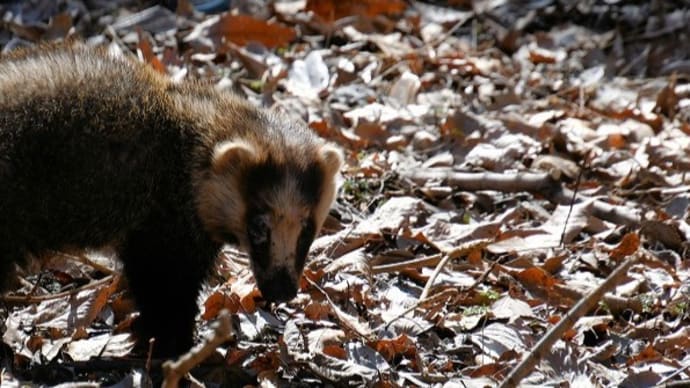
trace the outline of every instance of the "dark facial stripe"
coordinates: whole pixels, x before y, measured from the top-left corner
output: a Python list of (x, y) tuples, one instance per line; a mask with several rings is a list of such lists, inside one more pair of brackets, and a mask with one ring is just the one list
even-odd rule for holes
[(318, 204), (321, 194), (321, 189), (324, 182), (323, 172), (320, 166), (312, 162), (306, 169), (301, 169), (294, 172), (299, 183), (299, 189), (308, 206), (315, 206)]
[(249, 201), (252, 201), (257, 193), (268, 191), (270, 188), (280, 184), (284, 181), (285, 177), (286, 171), (271, 160), (270, 160), (265, 163), (252, 167), (246, 171), (245, 179), (246, 185), (246, 196)]
[(250, 247), (250, 255), (254, 264), (263, 269), (269, 268), (270, 263), (270, 256), (271, 234), (270, 228), (264, 222), (265, 213), (258, 209), (250, 207), (247, 211), (247, 222), (246, 229)]
[[(324, 181), (324, 174), (320, 165), (313, 163), (305, 168), (290, 164), (280, 165), (271, 160), (251, 168), (246, 173), (245, 179), (246, 185), (246, 190), (245, 194), (247, 199), (250, 203), (258, 197), (255, 194), (268, 191), (272, 188), (285, 182), (287, 176), (292, 176), (299, 185), (298, 188), (305, 205), (310, 206), (316, 206), (319, 202)], [(260, 204), (256, 203), (256, 206), (266, 207), (279, 206), (281, 204)]]
[(315, 236), (316, 227), (315, 223), (313, 219), (309, 218), (303, 226), (297, 241), (295, 266), (297, 273), (301, 273), (304, 266), (309, 249), (312, 242)]

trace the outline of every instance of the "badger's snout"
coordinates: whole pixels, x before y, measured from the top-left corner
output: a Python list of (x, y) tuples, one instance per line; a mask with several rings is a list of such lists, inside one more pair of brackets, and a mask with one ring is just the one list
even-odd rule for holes
[(273, 269), (266, 273), (262, 274), (256, 274), (257, 284), (259, 289), (266, 300), (270, 302), (282, 302), (291, 300), (296, 296), (298, 289), (298, 279), (294, 279), (286, 268), (279, 268), (277, 269)]

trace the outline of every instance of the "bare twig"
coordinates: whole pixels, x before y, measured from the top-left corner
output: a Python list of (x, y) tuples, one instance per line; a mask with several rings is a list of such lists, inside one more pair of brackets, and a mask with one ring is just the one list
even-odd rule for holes
[(433, 266), (437, 265), (444, 255), (442, 254), (437, 254), (429, 256), (402, 261), (398, 262), (376, 265), (372, 266), (371, 271), (373, 274), (393, 272), (399, 271), (410, 268), (419, 268), (429, 266)]
[(568, 222), (572, 214), (572, 211), (577, 198), (578, 192), (583, 174), (585, 169), (581, 168), (579, 171), (575, 184), (575, 190), (573, 193), (571, 203), (570, 201), (568, 212), (565, 220), (563, 224), (563, 230), (561, 236), (559, 245), (562, 247), (564, 243), (566, 236)]
[[(674, 378), (680, 374), (685, 372), (690, 368), (690, 364), (686, 363), (679, 368), (674, 372), (664, 378), (655, 385), (655, 387), (663, 387), (667, 386), (667, 382)], [(690, 381), (686, 380), (683, 380), (682, 383), (686, 384), (684, 385), (678, 385), (687, 387), (690, 382)]]
[(179, 380), (193, 368), (198, 365), (215, 351), (216, 348), (231, 338), (232, 334), (232, 328), (230, 314), (225, 311), (220, 314), (218, 319), (214, 326), (214, 330), (210, 338), (203, 343), (194, 347), (187, 353), (181, 356), (176, 361), (170, 360), (163, 363), (164, 380), (162, 386), (164, 388), (176, 388), (179, 384)]
[(492, 242), (490, 240), (482, 239), (463, 244), (443, 254), (443, 257), (428, 280), (419, 298), (420, 301), (425, 299), (429, 296), (430, 290), (434, 282), (449, 260), (465, 255), (476, 249), (482, 249)]
[(424, 299), (421, 299), (414, 303), (399, 314), (374, 329), (374, 332), (378, 332), (382, 329), (387, 330), (390, 325), (396, 321), (402, 318), (409, 313), (420, 307), (433, 305), (437, 302), (444, 301), (453, 296), (457, 294), (457, 290), (453, 289), (447, 289)]
[(327, 292), (312, 280), (307, 277), (304, 277), (307, 281), (319, 291), (326, 299), (329, 304), (331, 309), (341, 324), (352, 332), (356, 334), (367, 341), (372, 340), (373, 332), (370, 327), (361, 324), (355, 320), (348, 314), (342, 311), (331, 299)]
[(536, 364), (549, 350), (556, 341), (563, 336), (566, 330), (573, 326), (578, 319), (593, 308), (603, 298), (604, 294), (614, 287), (627, 272), (630, 267), (639, 260), (642, 255), (639, 250), (624, 261), (608, 276), (604, 282), (595, 289), (586, 297), (580, 300), (576, 305), (572, 307), (568, 314), (546, 333), (530, 352), (510, 373), (503, 381), (500, 386), (501, 388), (514, 387), (518, 385), (523, 378), (531, 372)]
[(23, 296), (5, 295), (0, 296), (0, 301), (7, 303), (16, 304), (39, 303), (50, 300), (58, 299), (76, 294), (87, 289), (96, 288), (111, 282), (115, 277), (112, 275), (108, 275), (102, 279), (86, 284), (81, 287), (67, 291), (54, 294), (36, 296), (28, 295)]
[[(460, 256), (466, 254), (475, 249), (482, 249), (491, 242), (488, 240), (477, 240), (462, 245), (445, 253), (434, 255), (419, 259), (408, 260), (403, 262), (382, 265), (371, 268), (374, 273), (391, 272), (412, 267), (422, 267), (430, 265), (436, 265), (435, 271), (428, 280), (418, 300), (395, 317), (382, 324), (373, 331), (377, 332), (382, 328), (387, 329), (389, 325), (416, 309), (422, 306), (431, 304), (449, 298), (448, 290), (429, 296), (430, 290), (437, 276), (449, 260)], [(470, 290), (480, 282), (478, 281), (469, 288)], [(494, 264), (486, 271), (489, 271), (496, 265)], [(482, 276), (483, 277), (489, 272), (485, 272)]]
[(426, 283), (424, 289), (420, 295), (418, 303), (419, 301), (427, 299), (431, 288), (436, 279), (440, 273), (447, 263), (452, 257), (448, 254), (444, 254), (442, 258), (436, 267)]
[[(564, 187), (547, 173), (518, 173), (512, 174), (484, 172), (476, 173), (460, 172), (443, 168), (434, 168), (409, 172), (403, 175), (418, 184), (423, 184), (431, 180), (442, 180), (448, 185), (461, 190), (475, 191), (486, 190), (495, 190), (505, 192), (529, 192), (544, 196), (550, 201), (558, 204), (569, 205), (575, 196), (577, 202), (588, 200), (588, 198), (581, 195), (575, 195), (572, 191)], [(614, 205), (595, 199), (592, 203), (592, 215), (596, 217), (619, 225), (638, 226), (641, 221), (640, 211), (623, 206)]]
[(430, 168), (412, 171), (403, 175), (418, 184), (423, 184), (430, 180), (443, 180), (448, 185), (459, 189), (471, 191), (490, 190), (496, 190), (504, 192), (537, 192), (543, 195), (547, 195), (547, 192), (560, 190), (560, 186), (558, 182), (552, 179), (550, 175), (546, 173), (520, 173), (512, 174), (485, 172), (461, 172), (446, 168)]

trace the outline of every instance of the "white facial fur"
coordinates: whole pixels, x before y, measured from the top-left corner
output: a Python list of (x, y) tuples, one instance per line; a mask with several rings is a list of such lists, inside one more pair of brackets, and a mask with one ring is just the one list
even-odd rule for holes
[[(240, 179), (248, 179), (242, 174), (253, 166), (260, 165), (267, 156), (256, 147), (244, 141), (234, 141), (217, 145), (212, 162), (213, 176), (204, 181), (199, 203), (200, 214), (209, 232), (220, 240), (230, 235), (236, 239), (238, 244), (252, 256), (251, 265), (260, 289), (267, 299), (282, 300), (291, 298), (297, 290), (308, 248), (324, 222), (335, 196), (335, 176), (339, 170), (342, 159), (339, 149), (329, 145), (321, 145), (311, 154), (292, 156), (310, 163), (318, 163), (321, 176), (319, 188), (314, 188), (318, 194), (316, 203), (308, 203), (299, 189), (304, 185), (298, 173), (292, 174), (288, 168), (281, 180), (267, 190), (245, 194), (241, 191), (246, 185)], [(303, 234), (303, 230), (310, 225), (311, 230)], [(256, 203), (261, 204), (260, 211), (256, 209)]]

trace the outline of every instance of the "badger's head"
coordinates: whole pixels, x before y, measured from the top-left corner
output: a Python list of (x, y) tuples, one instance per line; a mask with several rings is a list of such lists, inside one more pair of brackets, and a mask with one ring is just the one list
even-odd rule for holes
[(246, 133), (242, 136), (216, 143), (212, 157), (211, 168), (201, 186), (199, 205), (200, 215), (208, 232), (218, 241), (237, 244), (249, 253), (252, 269), (259, 288), (264, 298), (270, 301), (283, 301), (291, 299), (296, 295), (310, 245), (324, 222), (335, 196), (335, 179), (342, 162), (341, 152), (335, 147), (324, 142), (306, 129), (289, 124), (271, 122), (274, 126), (265, 132)]

